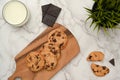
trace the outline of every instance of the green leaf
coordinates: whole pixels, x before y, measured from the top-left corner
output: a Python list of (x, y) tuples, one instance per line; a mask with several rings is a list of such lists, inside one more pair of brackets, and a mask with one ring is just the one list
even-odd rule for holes
[(92, 10), (87, 8), (84, 9), (86, 9), (88, 13), (92, 13)]
[(108, 20), (107, 25), (108, 23), (108, 27), (113, 28), (113, 26)]
[(94, 31), (98, 26), (98, 24), (96, 24), (93, 30)]
[(90, 25), (90, 27), (96, 22), (93, 20), (92, 21)]
[(105, 26), (103, 26), (103, 29), (106, 34), (109, 35), (109, 34)]
[(97, 34), (100, 30), (100, 26), (98, 26)]
[(90, 16), (84, 21), (86, 22), (92, 17)]

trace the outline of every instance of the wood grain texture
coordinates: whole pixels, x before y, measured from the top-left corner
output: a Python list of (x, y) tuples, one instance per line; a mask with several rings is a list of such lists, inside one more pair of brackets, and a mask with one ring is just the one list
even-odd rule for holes
[[(71, 33), (71, 32), (67, 30), (64, 26), (61, 25), (56, 23), (53, 27), (49, 27), (41, 34), (34, 40), (24, 49), (15, 57), (16, 65), (16, 70), (12, 76), (10, 76), (8, 80), (15, 80), (16, 77), (19, 77), (23, 80), (50, 80), (50, 78), (51, 78), (60, 70), (67, 64), (80, 52), (80, 48), (75, 38)], [(25, 58), (28, 53), (29, 55), (29, 52), (38, 50), (41, 45), (47, 41), (47, 37), (49, 32), (57, 28), (60, 28), (67, 34), (68, 38), (68, 42), (65, 48), (65, 50), (64, 48), (61, 52), (61, 56), (58, 62), (57, 66), (54, 70), (50, 71), (43, 70), (35, 73), (35, 72), (30, 71), (25, 62)]]

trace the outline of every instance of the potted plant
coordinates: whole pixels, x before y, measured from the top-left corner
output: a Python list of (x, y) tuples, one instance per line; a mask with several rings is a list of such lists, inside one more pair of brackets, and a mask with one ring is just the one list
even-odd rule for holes
[(93, 9), (89, 9), (87, 8), (85, 9), (89, 12), (89, 16), (87, 20), (91, 18), (92, 20), (90, 27), (91, 26), (95, 23), (94, 30), (97, 28), (99, 32), (100, 28), (103, 28), (106, 33), (107, 29), (109, 29), (120, 28), (116, 26), (120, 23), (120, 0), (94, 0), (95, 3), (94, 4), (92, 8)]

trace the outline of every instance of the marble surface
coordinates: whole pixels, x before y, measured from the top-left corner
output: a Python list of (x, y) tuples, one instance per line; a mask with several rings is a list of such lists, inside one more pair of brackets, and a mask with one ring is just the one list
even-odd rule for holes
[[(51, 80), (119, 80), (120, 78), (119, 73), (120, 75), (120, 35), (120, 31), (115, 29), (116, 30), (108, 30), (110, 34), (111, 35), (105, 35), (103, 31), (102, 28), (98, 34), (97, 31), (93, 31), (93, 29), (89, 27), (91, 21), (85, 22), (86, 18), (87, 18), (88, 14), (84, 8), (85, 7), (92, 8), (93, 2), (92, 0), (19, 0), (21, 1), (26, 4), (26, 5), (30, 11), (31, 15), (31, 17), (28, 23), (22, 27), (20, 28), (15, 28), (4, 21), (2, 15), (2, 9), (3, 5), (9, 0), (0, 0), (0, 80), (7, 80), (10, 75), (14, 73), (16, 67), (15, 64), (14, 57), (42, 32), (48, 27), (42, 23), (41, 22), (42, 14), (41, 9), (41, 5), (52, 3), (62, 8), (62, 11), (59, 16), (56, 22), (57, 22), (65, 26), (73, 33), (77, 40), (80, 46), (81, 51), (80, 52), (72, 61), (55, 75)], [(98, 77), (93, 74), (90, 68), (90, 66), (91, 62), (86, 61), (86, 58), (90, 52), (96, 50), (98, 50), (104, 52), (105, 56), (104, 60), (100, 62), (94, 62), (101, 65), (108, 66), (110, 69), (110, 73), (104, 77)], [(109, 63), (110, 58), (111, 59), (114, 58), (117, 65), (113, 66)]]

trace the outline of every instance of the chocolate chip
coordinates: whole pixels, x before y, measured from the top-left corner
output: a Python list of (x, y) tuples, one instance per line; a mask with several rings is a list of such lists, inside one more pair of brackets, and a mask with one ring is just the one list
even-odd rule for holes
[(55, 50), (55, 47), (51, 48), (54, 50)]
[(46, 54), (44, 54), (44, 57), (46, 57)]
[(55, 50), (53, 49), (51, 49), (50, 52), (54, 53)]
[(89, 56), (89, 59), (93, 58), (91, 57), (93, 56)]
[(53, 39), (53, 42), (57, 42), (57, 40), (55, 39)]
[(34, 67), (34, 65), (31, 66)]
[(56, 35), (60, 37), (61, 36), (60, 32)]
[(54, 63), (51, 63), (51, 66), (54, 66)]
[(44, 63), (46, 63), (46, 60), (44, 60)]
[(53, 52), (51, 49), (50, 52)]
[(37, 70), (39, 67), (40, 66), (37, 66)]
[(95, 72), (100, 72), (98, 70)]
[(54, 36), (56, 34), (54, 33), (51, 35)]
[(53, 53), (55, 50), (55, 48), (50, 49), (52, 50)]
[(30, 61), (32, 60), (31, 56), (30, 59), (29, 57)]
[(49, 46), (53, 46), (53, 43), (49, 43)]
[(64, 43), (62, 43), (61, 42), (60, 47), (63, 46)]
[(44, 48), (44, 45), (41, 47)]
[(109, 61), (113, 66), (115, 66), (115, 62), (114, 58)]
[(39, 58), (36, 54), (36, 58), (38, 59)]
[(56, 49), (54, 52), (55, 55), (58, 53)]
[(51, 46), (48, 46), (49, 49), (51, 49)]
[(94, 56), (97, 57), (97, 55)]
[(106, 68), (106, 66), (101, 67), (103, 68), (104, 71)]
[(46, 64), (46, 68), (49, 68), (51, 66), (47, 65)]
[(53, 54), (56, 55), (57, 54), (57, 50), (52, 51)]
[(93, 72), (96, 72), (94, 71), (96, 70), (92, 69)]
[(99, 67), (99, 65), (96, 65), (96, 67)]
[(107, 73), (109, 73), (109, 71), (111, 70), (107, 69)]
[(61, 38), (64, 39), (64, 37)]

